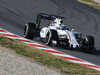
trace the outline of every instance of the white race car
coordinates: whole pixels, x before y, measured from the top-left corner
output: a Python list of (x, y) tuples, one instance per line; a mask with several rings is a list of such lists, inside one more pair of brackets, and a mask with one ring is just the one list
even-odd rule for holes
[[(93, 36), (86, 36), (82, 37), (82, 34), (78, 32), (76, 32), (76, 29), (71, 29), (71, 30), (65, 27), (64, 23), (63, 25), (63, 20), (62, 20), (64, 17), (54, 15), (50, 15), (42, 13), (40, 13), (37, 15), (36, 24), (34, 23), (29, 22), (25, 25), (24, 32), (24, 37), (29, 39), (40, 38), (40, 40), (44, 41), (46, 45), (50, 45), (63, 46), (70, 49), (77, 49), (84, 50), (86, 52), (91, 53), (95, 51), (94, 43), (94, 39)], [(40, 28), (41, 19), (48, 20), (49, 20), (49, 23), (46, 27)]]

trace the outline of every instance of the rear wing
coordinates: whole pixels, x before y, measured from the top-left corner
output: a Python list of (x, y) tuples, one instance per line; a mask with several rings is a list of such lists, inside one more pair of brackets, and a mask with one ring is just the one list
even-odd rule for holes
[(56, 18), (61, 18), (62, 19), (66, 17), (64, 17), (55, 15), (51, 15), (43, 13), (39, 13), (38, 15), (37, 13), (36, 25), (38, 29), (40, 27), (41, 19), (47, 20), (51, 20), (52, 21)]

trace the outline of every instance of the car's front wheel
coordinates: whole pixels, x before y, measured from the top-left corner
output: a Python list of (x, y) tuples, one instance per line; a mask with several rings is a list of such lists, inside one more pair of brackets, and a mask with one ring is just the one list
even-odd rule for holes
[(94, 44), (94, 40), (93, 36), (85, 36), (82, 43), (83, 46), (87, 48), (86, 49), (85, 52), (90, 53), (94, 52), (95, 50)]

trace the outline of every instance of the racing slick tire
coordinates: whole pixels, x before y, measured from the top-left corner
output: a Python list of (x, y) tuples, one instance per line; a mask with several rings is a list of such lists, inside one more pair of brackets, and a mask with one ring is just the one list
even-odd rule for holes
[(85, 36), (83, 40), (83, 44), (82, 42), (83, 46), (87, 47), (86, 48), (84, 52), (89, 53), (91, 53), (95, 51), (94, 43), (94, 39), (93, 36)]
[(51, 45), (53, 40), (57, 42), (58, 42), (58, 34), (56, 30), (49, 29), (48, 33), (47, 33), (45, 41), (46, 43), (46, 45)]
[(32, 23), (27, 23), (24, 28), (24, 37), (28, 39), (33, 39), (36, 32), (36, 24)]

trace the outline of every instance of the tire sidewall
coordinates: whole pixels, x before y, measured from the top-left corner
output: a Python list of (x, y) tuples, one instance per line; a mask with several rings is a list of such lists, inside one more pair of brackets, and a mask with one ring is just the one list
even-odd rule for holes
[(52, 44), (52, 40), (54, 40), (58, 42), (58, 35), (56, 30), (49, 29), (47, 34), (46, 37), (49, 35), (47, 42), (46, 40), (46, 45), (51, 45)]

